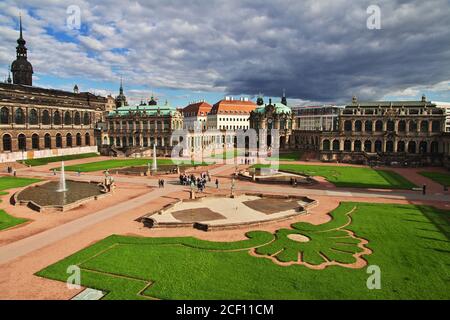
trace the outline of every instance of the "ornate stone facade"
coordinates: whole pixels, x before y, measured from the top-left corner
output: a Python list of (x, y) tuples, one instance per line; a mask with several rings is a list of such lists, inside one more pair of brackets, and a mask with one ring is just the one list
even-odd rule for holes
[[(269, 104), (265, 104), (260, 97), (258, 100), (259, 107), (250, 114), (250, 128), (256, 130), (257, 135), (260, 139), (262, 132), (266, 137), (265, 141), (258, 141), (258, 147), (266, 146), (270, 148), (276, 144), (281, 149), (287, 149), (294, 148), (295, 144), (293, 139), (291, 139), (293, 131), (296, 126), (296, 119), (287, 103), (285, 96), (281, 99), (285, 103), (273, 103), (271, 99), (269, 100)], [(272, 130), (277, 130), (279, 133), (279, 146), (278, 141), (274, 141), (274, 137), (272, 135)]]
[(323, 132), (320, 139), (321, 160), (328, 161), (357, 162), (365, 163), (370, 162), (380, 162), (388, 164), (396, 162), (406, 164), (410, 163), (431, 164), (440, 164), (444, 153), (442, 140), (445, 118), (444, 111), (422, 97), (422, 101), (407, 101), (359, 102), (354, 98), (352, 104), (347, 106), (341, 113), (339, 119), (339, 132)]
[[(69, 92), (9, 84), (0, 84), (0, 120), (1, 138), (0, 151), (3, 161), (13, 161), (25, 158), (35, 158), (42, 154), (46, 156), (61, 154), (59, 149), (95, 146), (94, 132), (95, 124), (101, 117), (101, 112), (105, 102), (105, 98), (95, 96), (89, 93), (74, 94)], [(73, 154), (79, 152), (73, 150)], [(88, 148), (89, 152), (93, 150)]]
[(162, 105), (157, 105), (156, 101), (152, 98), (147, 104), (143, 103), (137, 106), (129, 107), (121, 107), (109, 113), (107, 117), (107, 126), (108, 138), (102, 143), (109, 146), (109, 152), (113, 154), (123, 153), (127, 155), (143, 153), (151, 149), (156, 143), (159, 155), (170, 155), (173, 145), (179, 142), (172, 140), (172, 133), (176, 130), (182, 130), (183, 126), (183, 118), (182, 113), (168, 104)]
[(32, 86), (32, 80), (33, 68), (27, 58), (27, 51), (22, 33), (22, 26), (20, 23), (20, 36), (18, 41), (17, 58), (13, 63), (11, 68), (14, 80), (6, 83), (0, 83), (0, 161), (5, 162), (28, 159), (80, 153), (97, 152), (94, 135), (96, 123), (100, 120), (107, 101), (105, 98), (85, 92), (80, 93), (76, 85), (73, 92), (41, 88)]

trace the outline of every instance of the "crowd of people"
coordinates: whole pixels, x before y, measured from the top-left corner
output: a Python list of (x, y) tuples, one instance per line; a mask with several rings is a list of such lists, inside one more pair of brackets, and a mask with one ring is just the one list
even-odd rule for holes
[(199, 177), (197, 177), (193, 174), (189, 175), (185, 173), (179, 175), (180, 184), (182, 185), (194, 187), (196, 186), (198, 191), (202, 192), (205, 190), (207, 182), (211, 182), (211, 177), (209, 173), (210, 172), (202, 172)]

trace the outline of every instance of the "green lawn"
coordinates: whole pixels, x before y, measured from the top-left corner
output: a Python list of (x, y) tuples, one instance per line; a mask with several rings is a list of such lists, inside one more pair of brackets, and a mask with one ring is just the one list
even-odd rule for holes
[[(22, 178), (12, 177), (0, 177), (0, 195), (5, 195), (4, 189), (5, 190), (13, 188), (23, 187), (33, 183), (39, 182), (41, 180), (35, 179)], [(27, 221), (26, 219), (16, 218), (9, 215), (3, 210), (0, 210), (0, 230), (4, 230), (23, 223)]]
[(243, 150), (233, 149), (231, 150), (225, 151), (222, 153), (215, 154), (210, 156), (210, 158), (215, 159), (233, 159), (239, 156), (244, 156), (244, 152), (245, 153)]
[(421, 175), (430, 179), (442, 185), (443, 186), (450, 186), (450, 173), (430, 172), (420, 172)]
[[(142, 299), (150, 297), (162, 299), (441, 299), (450, 300), (449, 271), (450, 259), (449, 226), (450, 212), (423, 206), (356, 203), (344, 203), (332, 213), (333, 220), (326, 224), (315, 226), (305, 223), (294, 224), (292, 230), (279, 230), (276, 237), (271, 233), (258, 231), (247, 233), (249, 240), (227, 243), (216, 243), (190, 238), (139, 238), (120, 236), (111, 236), (37, 273), (41, 277), (64, 281), (68, 280), (67, 267), (73, 265), (81, 266), (81, 285), (109, 292), (104, 299)], [(276, 258), (282, 261), (291, 261), (301, 251), (305, 260), (318, 265), (323, 257), (346, 264), (353, 263), (352, 254), (358, 252), (359, 239), (366, 239), (370, 242), (365, 245), (374, 252), (364, 257), (370, 265), (377, 265), (381, 271), (381, 290), (369, 290), (366, 285), (369, 275), (366, 268), (354, 269), (338, 266), (330, 266), (322, 270), (314, 270), (302, 265), (283, 267), (266, 258), (254, 257), (249, 254), (249, 248), (256, 248), (258, 255), (268, 255), (278, 250)], [(286, 238), (285, 233), (303, 233), (312, 239), (309, 243), (299, 243)], [(349, 231), (355, 232), (356, 239), (343, 235)]]
[[(417, 186), (400, 175), (390, 170), (377, 170), (369, 168), (360, 167), (338, 166), (304, 165), (292, 164), (280, 164), (278, 169), (292, 172), (304, 174), (311, 176), (321, 176), (338, 187), (365, 188), (392, 189), (411, 189)], [(265, 165), (256, 165), (253, 167), (268, 167)]]
[(301, 152), (291, 152), (287, 153), (281, 153), (277, 156), (279, 157), (268, 157), (267, 159), (271, 161), (299, 161), (302, 154)]
[(23, 178), (15, 177), (3, 176), (5, 177), (0, 177), (0, 192), (7, 189), (22, 187), (41, 181), (39, 179)]
[[(93, 172), (98, 171), (102, 171), (108, 169), (115, 169), (136, 166), (145, 166), (149, 164), (147, 163), (152, 163), (152, 159), (139, 158), (135, 159), (117, 159), (88, 163), (70, 166), (66, 166), (65, 169), (67, 171)], [(158, 159), (157, 161), (158, 165), (172, 165), (173, 163), (171, 159)], [(187, 161), (181, 161), (182, 164), (206, 165), (206, 163), (195, 162)]]
[(100, 156), (96, 153), (88, 153), (84, 154), (72, 155), (64, 156), (60, 156), (44, 158), (36, 159), (31, 159), (23, 161), (19, 161), (27, 165), (33, 166), (37, 166), (46, 165), (49, 163), (64, 161), (74, 160), (79, 159), (84, 159), (89, 158), (96, 157)]

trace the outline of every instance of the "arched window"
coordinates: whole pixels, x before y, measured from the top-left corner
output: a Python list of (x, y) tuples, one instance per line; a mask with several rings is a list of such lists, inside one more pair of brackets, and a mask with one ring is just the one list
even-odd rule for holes
[(59, 111), (55, 111), (53, 115), (53, 121), (54, 125), (61, 125), (61, 116)]
[(83, 124), (86, 125), (90, 125), (90, 116), (88, 112), (85, 112), (83, 118)]
[(395, 152), (394, 151), (394, 145), (393, 141), (387, 141), (386, 144), (386, 152), (391, 153)]
[(415, 121), (410, 121), (409, 126), (409, 131), (412, 132), (417, 132), (417, 122)]
[(391, 120), (390, 119), (387, 123), (387, 131), (391, 131), (389, 132), (395, 131), (395, 122)]
[(59, 133), (56, 134), (55, 142), (56, 148), (62, 148), (62, 135)]
[(333, 143), (333, 151), (340, 151), (340, 144), (339, 140), (334, 140)]
[(74, 120), (74, 124), (77, 125), (81, 125), (81, 117), (79, 112), (75, 112)]
[(122, 147), (126, 147), (127, 145), (127, 141), (126, 137), (122, 137)]
[(18, 137), (18, 146), (19, 150), (24, 151), (26, 151), (26, 136), (24, 134), (20, 134)]
[(436, 120), (432, 122), (432, 132), (440, 132), (441, 130), (441, 125), (440, 121), (436, 121)]
[(414, 141), (410, 141), (408, 144), (408, 153), (410, 153), (415, 154), (416, 152), (416, 142)]
[(77, 146), (81, 146), (82, 144), (82, 140), (81, 135), (82, 134), (78, 133), (76, 135), (76, 144)]
[[(91, 134), (87, 133), (85, 135), (85, 144), (86, 146), (90, 146), (90, 135)], [(119, 146), (120, 144), (120, 139), (119, 141)], [(118, 137), (117, 139), (119, 139)]]
[(42, 114), (42, 118), (41, 120), (43, 125), (50, 125), (51, 123), (50, 115), (48, 110), (43, 110)]
[(378, 132), (382, 132), (383, 130), (383, 122), (381, 120), (377, 120), (379, 121), (376, 121), (375, 127), (375, 131)]
[(366, 140), (364, 143), (364, 151), (366, 152), (370, 152), (368, 153), (372, 152), (372, 142), (370, 140)]
[(22, 108), (17, 108), (15, 112), (15, 124), (25, 124), (25, 117), (24, 112)]
[(72, 143), (72, 134), (70, 133), (69, 132), (66, 136), (66, 147), (71, 148), (73, 144)]
[(354, 151), (357, 152), (361, 152), (362, 150), (362, 145), (361, 141), (357, 140), (354, 143)]
[(399, 141), (397, 145), (397, 152), (401, 152), (401, 153), (405, 152), (405, 142), (403, 141)]
[(382, 152), (382, 142), (379, 140), (378, 139), (375, 143), (375, 152)]
[(421, 143), (420, 141), (419, 148), (419, 152), (422, 154), (424, 154), (428, 152), (427, 147), (428, 149), (428, 145), (427, 142), (423, 141)]
[(406, 122), (404, 120), (400, 120), (402, 121), (399, 121), (398, 126), (398, 131), (401, 132), (405, 132), (406, 130)]
[(31, 109), (29, 113), (29, 124), (32, 125), (37, 125), (38, 123), (38, 113), (36, 109)]
[(420, 131), (423, 132), (428, 132), (429, 128), (429, 124), (428, 121), (424, 120), (426, 121), (422, 121), (420, 127)]
[(353, 131), (352, 130), (352, 122), (350, 120), (346, 120), (344, 123), (344, 131), (349, 132)]
[(325, 151), (329, 151), (330, 149), (330, 141), (328, 140), (324, 140), (323, 143), (323, 150)]
[(358, 121), (355, 121), (355, 131), (357, 132), (361, 132), (362, 130), (362, 122), (360, 120), (356, 120)]
[(39, 135), (37, 134), (33, 134), (32, 137), (32, 149), (39, 149)]
[(373, 125), (372, 121), (368, 120), (366, 121), (365, 122), (365, 131), (368, 132), (372, 132)]
[(2, 107), (0, 113), (0, 124), (8, 124), (10, 123), (9, 114), (9, 109), (6, 107)]
[(12, 151), (12, 140), (10, 135), (9, 134), (5, 134), (4, 136), (3, 134), (3, 151)]
[(72, 123), (72, 119), (71, 115), (69, 111), (66, 111), (64, 117), (64, 124), (67, 125), (71, 125)]
[(44, 139), (44, 147), (47, 149), (51, 149), (51, 138), (50, 134), (46, 133), (48, 134), (45, 134)]
[(66, 145), (67, 147), (71, 147), (73, 146), (72, 141), (72, 137), (71, 133), (68, 133), (66, 136)]
[(346, 140), (344, 143), (344, 151), (349, 152), (351, 151), (351, 142), (350, 140)]

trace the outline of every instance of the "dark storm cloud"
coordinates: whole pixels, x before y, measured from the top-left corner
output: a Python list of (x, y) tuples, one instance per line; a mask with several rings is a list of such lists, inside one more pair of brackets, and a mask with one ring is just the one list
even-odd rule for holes
[[(82, 68), (92, 78), (112, 80), (122, 74), (129, 84), (196, 90), (223, 91), (233, 94), (255, 95), (260, 92), (277, 97), (285, 87), (289, 97), (315, 101), (348, 101), (354, 94), (362, 99), (379, 98), (389, 93), (422, 86), (432, 86), (450, 79), (450, 0), (409, 1), (391, 0), (368, 1), (336, 0), (238, 0), (217, 1), (213, 0), (161, 0), (125, 2), (117, 0), (96, 1), (95, 5), (85, 0), (64, 0), (57, 3), (51, 0), (5, 1), (20, 8), (33, 8), (33, 18), (28, 19), (29, 23), (40, 27), (29, 33), (37, 70), (55, 75), (78, 74)], [(77, 41), (70, 50), (61, 50), (66, 44), (44, 33), (49, 28), (57, 32), (68, 32), (65, 28), (66, 7), (75, 3), (82, 8), (82, 23), (89, 32), (75, 35)], [(381, 30), (370, 30), (366, 28), (367, 7), (373, 3), (381, 7)], [(80, 63), (67, 65), (68, 57)], [(45, 60), (51, 53), (52, 63)]]

